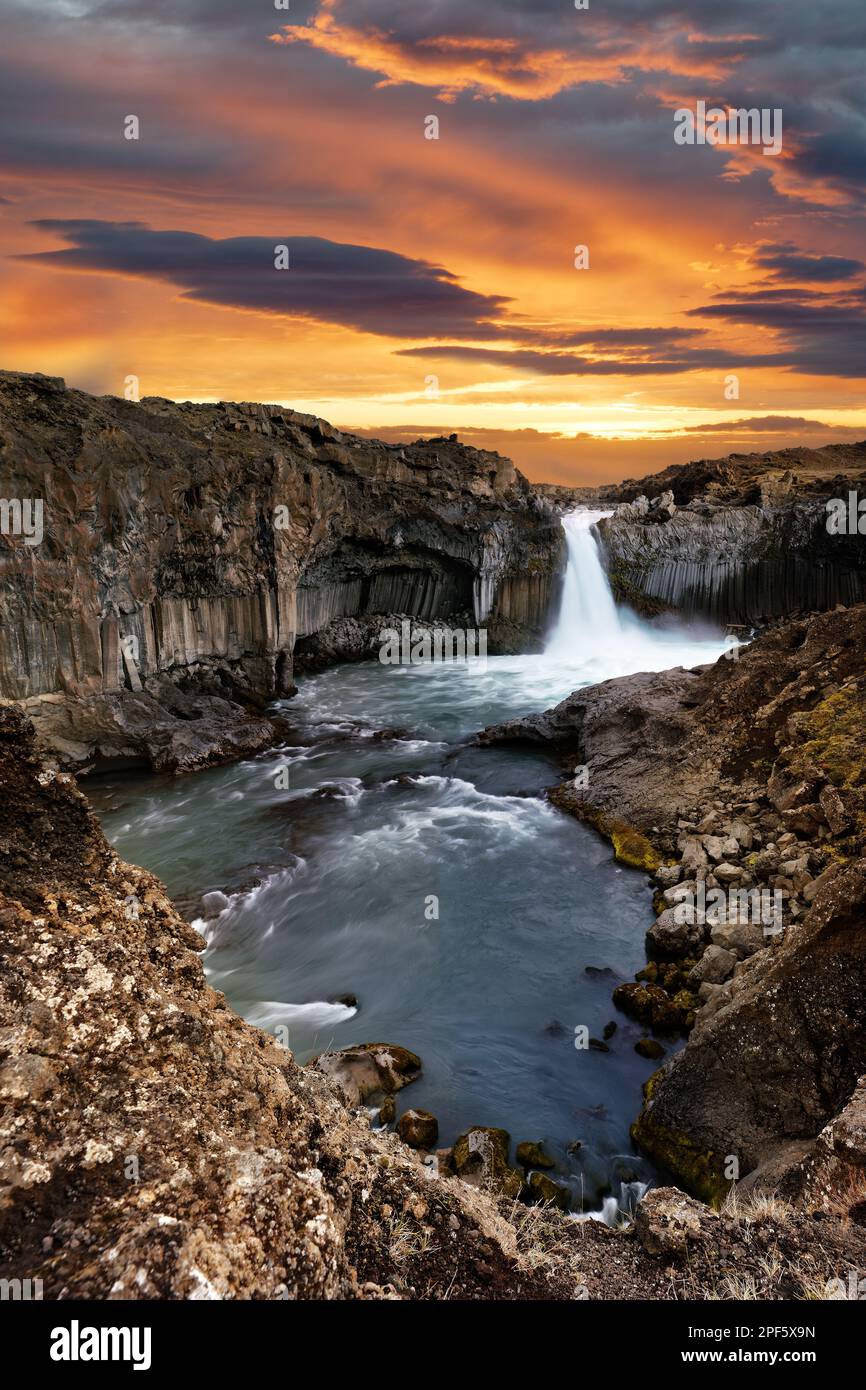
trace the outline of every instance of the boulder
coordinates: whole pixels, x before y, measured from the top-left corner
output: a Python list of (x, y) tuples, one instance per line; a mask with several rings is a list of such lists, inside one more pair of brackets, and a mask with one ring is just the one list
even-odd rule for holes
[(700, 1241), (711, 1231), (713, 1222), (718, 1219), (708, 1208), (673, 1187), (650, 1188), (639, 1203), (635, 1211), (634, 1226), (636, 1236), (647, 1253), (672, 1260), (685, 1258), (689, 1245)]
[(723, 836), (708, 835), (703, 838), (703, 845), (710, 859), (719, 862), (738, 855), (740, 851), (739, 841), (730, 836)]
[(418, 1149), (431, 1149), (437, 1140), (439, 1127), (436, 1117), (427, 1111), (416, 1109), (409, 1109), (402, 1114), (397, 1124), (397, 1134), (410, 1147)]
[(697, 989), (703, 984), (720, 985), (732, 974), (738, 958), (735, 952), (718, 944), (711, 944), (706, 950), (698, 963), (690, 973), (688, 978), (690, 985)]
[(567, 1211), (572, 1197), (567, 1187), (554, 1181), (541, 1172), (534, 1171), (529, 1174), (526, 1186), (529, 1195), (540, 1203), (551, 1204), (563, 1211)]
[(751, 850), (754, 842), (753, 830), (745, 821), (738, 819), (729, 823), (725, 828), (730, 837), (736, 840), (740, 849), (747, 852)]
[(851, 821), (839, 792), (832, 784), (827, 784), (822, 790), (819, 797), (819, 803), (831, 832), (834, 836), (844, 834), (849, 829)]
[(735, 954), (741, 958), (752, 955), (767, 945), (771, 939), (765, 932), (759, 923), (734, 921), (720, 923), (712, 927), (710, 933), (712, 944), (722, 948), (726, 952)]
[(551, 1169), (555, 1168), (555, 1161), (545, 1152), (541, 1142), (525, 1141), (518, 1144), (516, 1151), (516, 1157), (519, 1164), (525, 1168)]
[(390, 1095), (417, 1079), (421, 1071), (421, 1060), (416, 1054), (396, 1045), (385, 1043), (370, 1043), (324, 1053), (307, 1063), (328, 1076), (349, 1108), (356, 1108), (369, 1098), (382, 1094)]
[(519, 1170), (510, 1166), (508, 1159), (510, 1136), (507, 1131), (499, 1128), (475, 1126), (459, 1136), (453, 1148), (453, 1163), (457, 1175), (471, 1185), (500, 1192), (509, 1197), (518, 1197), (523, 1185), (523, 1179)]
[(744, 870), (739, 866), (726, 862), (721, 862), (715, 866), (713, 872), (717, 880), (723, 885), (738, 881), (744, 877)]
[(852, 1097), (832, 1126), (832, 1147), (837, 1156), (856, 1166), (866, 1166), (866, 1076), (860, 1081)]
[(683, 872), (692, 873), (696, 870), (707, 867), (708, 857), (700, 838), (693, 836), (686, 836), (682, 841), (678, 842), (681, 853), (681, 864)]
[(678, 864), (659, 867), (654, 875), (655, 879), (663, 889), (671, 887), (680, 881), (682, 874), (682, 867)]
[(704, 915), (688, 903), (682, 903), (674, 907), (665, 908), (646, 935), (647, 951), (650, 956), (662, 959), (678, 957), (700, 945), (707, 935)]

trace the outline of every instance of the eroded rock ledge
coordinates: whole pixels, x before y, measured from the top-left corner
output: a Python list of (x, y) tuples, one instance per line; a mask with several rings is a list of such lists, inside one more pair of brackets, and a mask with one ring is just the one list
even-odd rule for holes
[(42, 744), (64, 769), (139, 763), (166, 770), (184, 770), (249, 753), (277, 737), (263, 706), (291, 690), (295, 641), (329, 630), (325, 648), (333, 661), (354, 654), (352, 631), (338, 620), (404, 614), (427, 621), (465, 613), (489, 631), (489, 650), (538, 647), (563, 555), (562, 532), (556, 517), (506, 458), (460, 445), (454, 437), (398, 446), (343, 434), (324, 421), (273, 405), (176, 403), (156, 397), (137, 403), (67, 389), (59, 379), (0, 372), (0, 478), (3, 498), (42, 500), (44, 537), (32, 546), (22, 537), (0, 536), (0, 698), (24, 701)]
[(746, 627), (866, 599), (866, 537), (858, 534), (828, 534), (826, 502), (833, 497), (847, 502), (850, 492), (863, 497), (866, 480), (866, 441), (817, 449), (795, 448), (762, 454), (736, 455), (672, 466), (654, 475), (594, 489), (537, 486), (538, 495), (562, 512), (580, 504), (614, 510), (599, 526), (612, 586), (617, 599), (648, 615), (670, 610)]

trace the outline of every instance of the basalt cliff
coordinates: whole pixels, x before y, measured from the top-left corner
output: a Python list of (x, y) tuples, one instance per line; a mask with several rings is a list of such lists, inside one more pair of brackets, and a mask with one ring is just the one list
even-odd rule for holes
[(541, 496), (561, 510), (580, 504), (614, 509), (614, 514), (598, 523), (611, 584), (617, 598), (649, 616), (669, 610), (747, 628), (779, 619), (866, 600), (866, 537), (855, 528), (840, 533), (828, 530), (827, 501), (834, 499), (846, 504), (852, 491), (862, 496), (866, 482), (866, 441), (856, 444), (741, 455), (671, 467), (658, 474), (594, 490), (542, 488)]
[(151, 398), (138, 403), (69, 390), (57, 378), (0, 372), (0, 477), (4, 501), (41, 503), (42, 536), (34, 545), (5, 523), (0, 541), (0, 697), (24, 702), (41, 740), (60, 766), (80, 769), (137, 763), (174, 771), (242, 755), (274, 741), (274, 723), (262, 712), (270, 699), (291, 692), (295, 662), (349, 659), (369, 653), (370, 634), (396, 615), (484, 626), (490, 651), (538, 648), (563, 555), (557, 519), (507, 459), (462, 446), (453, 437), (395, 446), (343, 434), (320, 419), (276, 406), (245, 404), (198, 405)]

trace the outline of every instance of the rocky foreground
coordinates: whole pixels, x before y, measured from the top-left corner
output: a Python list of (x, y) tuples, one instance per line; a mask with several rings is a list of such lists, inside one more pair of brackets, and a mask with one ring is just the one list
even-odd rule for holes
[[(0, 709), (0, 941), (5, 961), (0, 988), (0, 1278), (42, 1279), (44, 1299), (584, 1299), (744, 1297), (817, 1298), (852, 1296), (866, 1257), (862, 1180), (866, 1161), (866, 1099), (855, 1099), (814, 1148), (824, 1165), (794, 1205), (757, 1198), (732, 1202), (720, 1215), (673, 1188), (656, 1188), (643, 1200), (633, 1230), (620, 1232), (508, 1197), (488, 1147), (466, 1141), (461, 1179), (388, 1132), (371, 1132), (367, 1102), (382, 1105), (417, 1074), (417, 1058), (385, 1043), (328, 1055), (302, 1070), (273, 1037), (242, 1022), (205, 980), (199, 953), (205, 943), (179, 916), (155, 877), (116, 858), (71, 776), (47, 769), (35, 750), (33, 728), (18, 708)], [(851, 1182), (826, 1184), (826, 1165), (844, 1168)]]
[(557, 804), (592, 823), (611, 839), (620, 858), (652, 873), (657, 920), (647, 930), (648, 964), (636, 981), (619, 985), (613, 999), (659, 1039), (689, 1034), (688, 1044), (652, 1077), (633, 1133), (639, 1144), (691, 1190), (719, 1203), (737, 1178), (747, 1188), (801, 1195), (819, 1167), (832, 1189), (834, 1164), (842, 1163), (840, 1180), (866, 1196), (866, 1169), (847, 1175), (845, 1164), (866, 1161), (865, 1146), (827, 1145), (821, 1133), (844, 1111), (866, 1069), (866, 674), (866, 605), (787, 623), (711, 666), (624, 677), (576, 692), (551, 711), (490, 728), (482, 742), (530, 741), (552, 745), (585, 770), (552, 793)]

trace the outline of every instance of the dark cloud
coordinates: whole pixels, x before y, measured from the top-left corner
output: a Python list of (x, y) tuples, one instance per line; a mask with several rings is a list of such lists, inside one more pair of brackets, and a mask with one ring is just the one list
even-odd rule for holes
[(592, 358), (562, 352), (541, 352), (531, 349), (493, 349), (453, 344), (445, 344), (435, 347), (420, 347), (398, 350), (401, 356), (481, 362), (489, 366), (499, 366), (519, 371), (550, 376), (645, 376), (678, 374), (699, 369), (730, 370), (737, 367), (750, 367), (786, 365), (785, 359), (776, 353), (748, 354), (726, 352), (720, 349), (703, 349), (687, 350), (672, 358), (638, 358), (634, 357)]
[(753, 257), (754, 264), (772, 273), (774, 278), (792, 282), (831, 282), (849, 279), (859, 275), (866, 269), (866, 263), (860, 260), (830, 255), (816, 255), (800, 252), (793, 245), (787, 244), (763, 246)]
[(761, 433), (783, 434), (793, 432), (797, 434), (832, 431), (839, 427), (830, 426), (819, 420), (796, 416), (769, 415), (760, 417), (749, 417), (733, 421), (723, 421), (686, 427), (686, 433), (706, 434)]
[(857, 379), (866, 377), (866, 301), (842, 300), (829, 297), (804, 300), (791, 291), (785, 299), (769, 300), (763, 295), (740, 292), (737, 297), (687, 310), (689, 315), (751, 327), (760, 327), (776, 331), (779, 351), (778, 364), (807, 374)]
[[(337, 324), (372, 333), (402, 338), (461, 337), (497, 337), (500, 331), (489, 320), (505, 312), (505, 297), (479, 294), (461, 287), (456, 277), (442, 267), (374, 247), (333, 242), (322, 238), (284, 235), (219, 239), (177, 230), (156, 231), (139, 222), (43, 219), (33, 224), (72, 243), (68, 248), (19, 256), (20, 260), (64, 270), (109, 273), (162, 280), (177, 287), (184, 298), (222, 306)], [(288, 246), (290, 269), (275, 269), (276, 246)]]
[[(800, 148), (794, 152), (793, 166), (804, 179), (826, 183), (862, 203), (862, 196), (866, 191), (866, 136), (858, 129), (842, 125), (838, 118), (835, 128), (807, 137)], [(860, 123), (863, 119), (862, 108), (859, 113)]]

